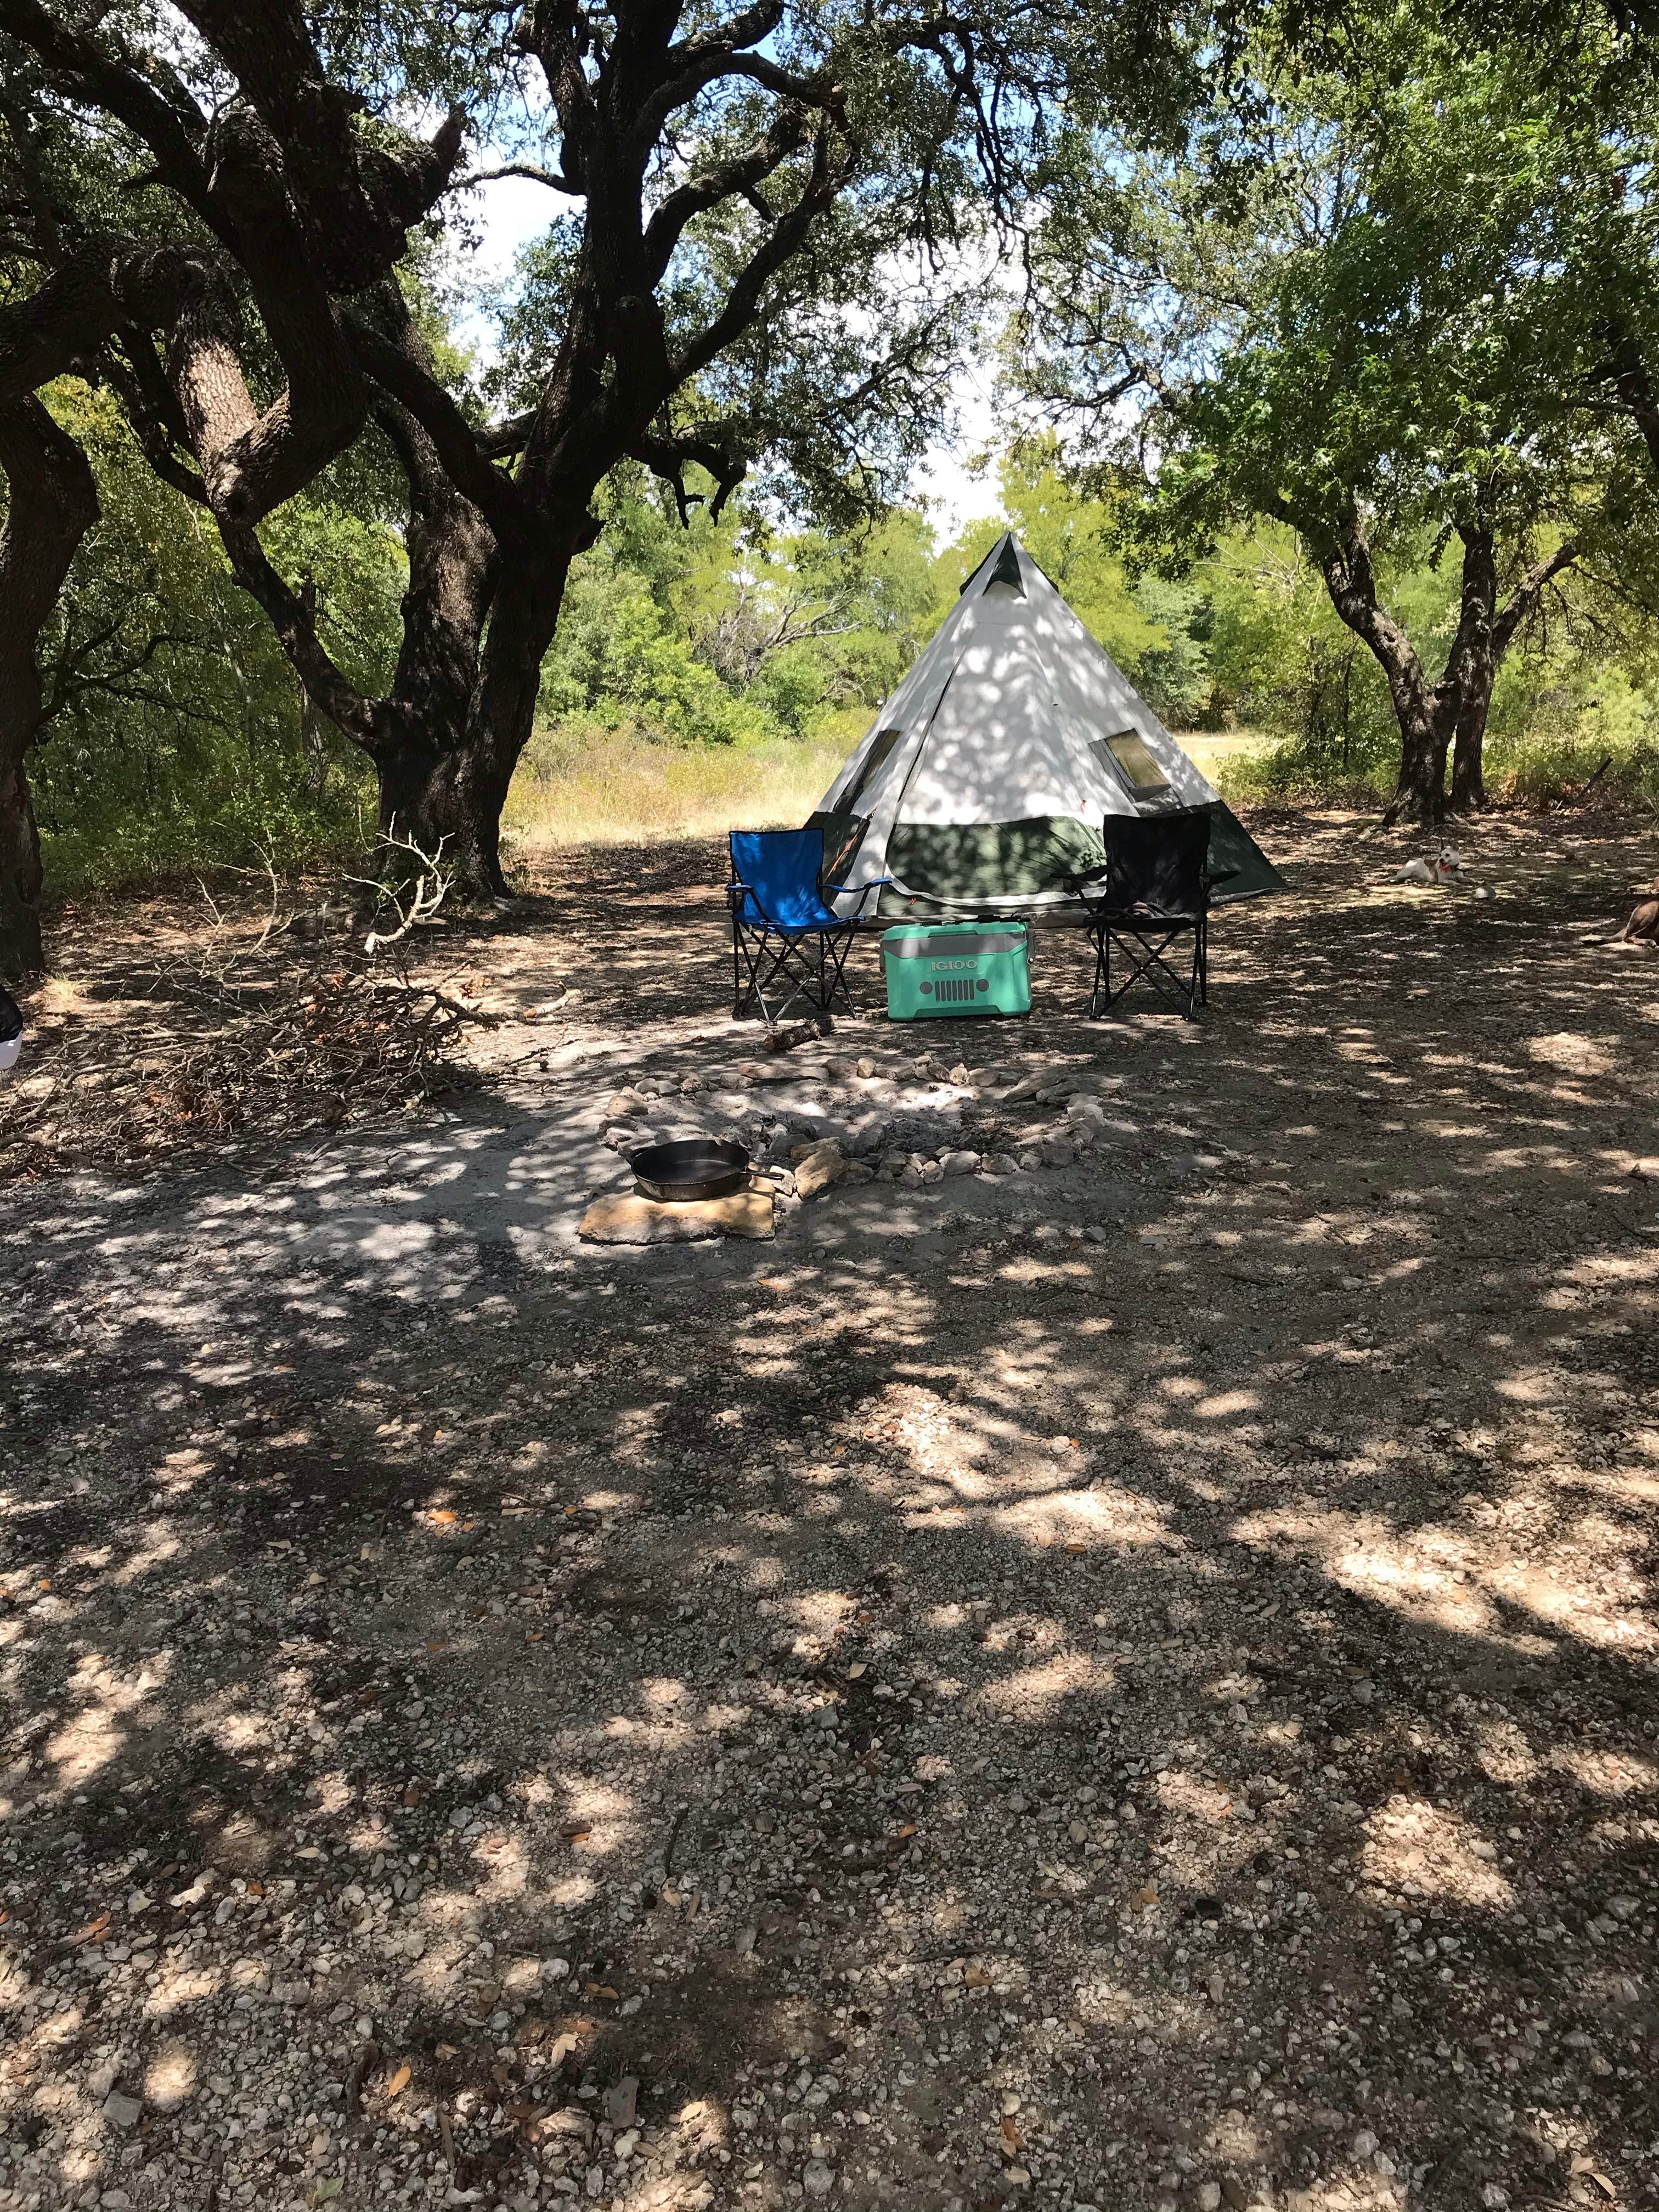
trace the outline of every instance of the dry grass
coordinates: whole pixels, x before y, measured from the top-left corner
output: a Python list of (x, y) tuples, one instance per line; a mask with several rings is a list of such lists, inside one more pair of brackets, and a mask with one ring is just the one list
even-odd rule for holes
[[(503, 823), (509, 838), (523, 854), (592, 845), (639, 844), (669, 838), (720, 836), (729, 828), (793, 826), (806, 819), (862, 732), (863, 714), (855, 709), (833, 733), (809, 739), (739, 746), (683, 746), (657, 742), (630, 730), (610, 732), (577, 723), (538, 732), (513, 786)], [(1266, 750), (1271, 742), (1249, 732), (1183, 734), (1179, 740), (1202, 771), (1226, 792), (1231, 762)]]
[(684, 747), (650, 741), (631, 732), (580, 729), (539, 732), (512, 787), (503, 827), (523, 851), (720, 835), (729, 828), (793, 826), (804, 822), (836, 773), (856, 736), (731, 747)]

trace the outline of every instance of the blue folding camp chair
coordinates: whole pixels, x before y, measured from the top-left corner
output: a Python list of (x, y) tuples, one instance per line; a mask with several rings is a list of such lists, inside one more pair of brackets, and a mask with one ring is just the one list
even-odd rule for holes
[[(864, 901), (886, 878), (862, 886), (851, 915), (837, 914), (826, 897), (844, 890), (841, 884), (824, 884), (825, 833), (822, 825), (797, 830), (729, 832), (731, 869), (728, 900), (732, 922), (734, 1018), (756, 1012), (771, 1027), (799, 1000), (826, 1013), (836, 995), (847, 1000), (843, 972), (847, 956), (863, 921)], [(838, 836), (837, 858), (849, 863), (862, 836)]]

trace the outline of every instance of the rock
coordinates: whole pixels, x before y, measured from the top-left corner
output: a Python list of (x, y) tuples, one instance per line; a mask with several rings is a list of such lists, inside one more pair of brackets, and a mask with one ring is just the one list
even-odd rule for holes
[(1218, 2182), (1207, 2181), (1200, 2185), (1196, 2192), (1196, 2202), (1200, 2212), (1218, 2212), (1223, 2193)]
[(606, 2119), (619, 2130), (632, 2127), (635, 2118), (639, 2085), (638, 2078), (630, 2075), (620, 2078), (605, 2092), (604, 2108)]
[(1245, 2212), (1249, 2203), (1249, 2191), (1237, 2175), (1230, 2173), (1222, 2177), (1220, 2186), (1222, 2197), (1232, 2212)]
[(1040, 1148), (1040, 1158), (1042, 1164), (1054, 1169), (1072, 1164), (1074, 1157), (1074, 1148), (1069, 1142), (1051, 1139), (1043, 1141)]
[(943, 1176), (949, 1177), (976, 1173), (981, 1165), (981, 1157), (978, 1152), (965, 1149), (954, 1149), (943, 1153), (940, 1158), (939, 1164)]
[(856, 1071), (859, 1077), (866, 1079), (873, 1079), (877, 1073), (876, 1063), (869, 1058), (860, 1058), (856, 1064)]
[(607, 1119), (613, 1121), (625, 1118), (644, 1117), (649, 1110), (648, 1103), (640, 1092), (629, 1089), (613, 1094), (607, 1099), (604, 1111)]
[(1042, 1155), (1038, 1150), (1029, 1149), (1018, 1155), (1017, 1165), (1019, 1170), (1027, 1171), (1036, 1170), (1042, 1164)]
[(949, 1071), (949, 1079), (953, 1085), (966, 1086), (970, 1083), (970, 1073), (966, 1065), (959, 1062)]
[(808, 2196), (821, 2197), (828, 2195), (833, 2185), (833, 2171), (824, 2160), (815, 2158), (808, 2161), (802, 2176), (802, 2185)]
[(933, 1159), (924, 1163), (921, 1170), (921, 1180), (923, 1185), (930, 1185), (943, 1181), (945, 1170), (939, 1160)]
[(795, 1193), (803, 1200), (811, 1199), (844, 1176), (848, 1164), (839, 1145), (833, 1142), (826, 1142), (813, 1148), (797, 1162), (795, 1169)]
[(112, 2126), (125, 2131), (136, 2127), (141, 2118), (143, 2108), (142, 2099), (113, 2089), (105, 2099), (100, 2109), (103, 2118)]
[(595, 1201), (582, 1218), (577, 1232), (583, 1240), (601, 1243), (640, 1246), (727, 1237), (765, 1240), (775, 1235), (775, 1201), (771, 1194), (750, 1188), (719, 1199), (684, 1203), (662, 1203), (631, 1194), (611, 1195)]
[(849, 1183), (864, 1183), (874, 1180), (875, 1170), (864, 1162), (854, 1160), (848, 1163), (844, 1171), (843, 1180)]
[(1034, 1075), (1028, 1075), (1018, 1079), (1004, 1095), (1005, 1103), (1016, 1103), (1035, 1098), (1041, 1086), (1040, 1079)]
[(1368, 2130), (1362, 2130), (1354, 2138), (1352, 2144), (1352, 2155), (1358, 2160), (1364, 2160), (1370, 2159), (1377, 2148), (1377, 2139), (1373, 2132)]

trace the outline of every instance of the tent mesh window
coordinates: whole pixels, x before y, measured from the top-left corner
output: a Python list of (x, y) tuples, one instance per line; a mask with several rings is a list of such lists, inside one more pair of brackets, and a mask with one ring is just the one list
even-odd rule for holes
[(883, 768), (902, 737), (902, 729), (891, 728), (878, 732), (862, 768), (853, 785), (842, 796), (836, 811), (844, 813), (855, 812), (857, 802)]
[(1094, 741), (1091, 747), (1101, 764), (1115, 772), (1135, 799), (1147, 799), (1164, 793), (1171, 788), (1169, 780), (1139, 732), (1132, 727)]

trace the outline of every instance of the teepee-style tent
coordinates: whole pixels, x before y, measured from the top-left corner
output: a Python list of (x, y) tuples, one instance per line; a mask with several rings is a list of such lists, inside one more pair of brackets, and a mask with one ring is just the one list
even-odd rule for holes
[[(823, 824), (848, 911), (860, 887), (886, 877), (877, 909), (884, 915), (1016, 914), (1062, 921), (1079, 911), (1061, 878), (1103, 860), (1102, 817), (1200, 807), (1211, 811), (1210, 868), (1234, 872), (1216, 896), (1233, 899), (1285, 889), (1281, 878), (1208, 782), (1011, 533), (1004, 537), (964, 586), (957, 606), (889, 700), (811, 819)], [(856, 822), (869, 823), (848, 865), (847, 848)]]

